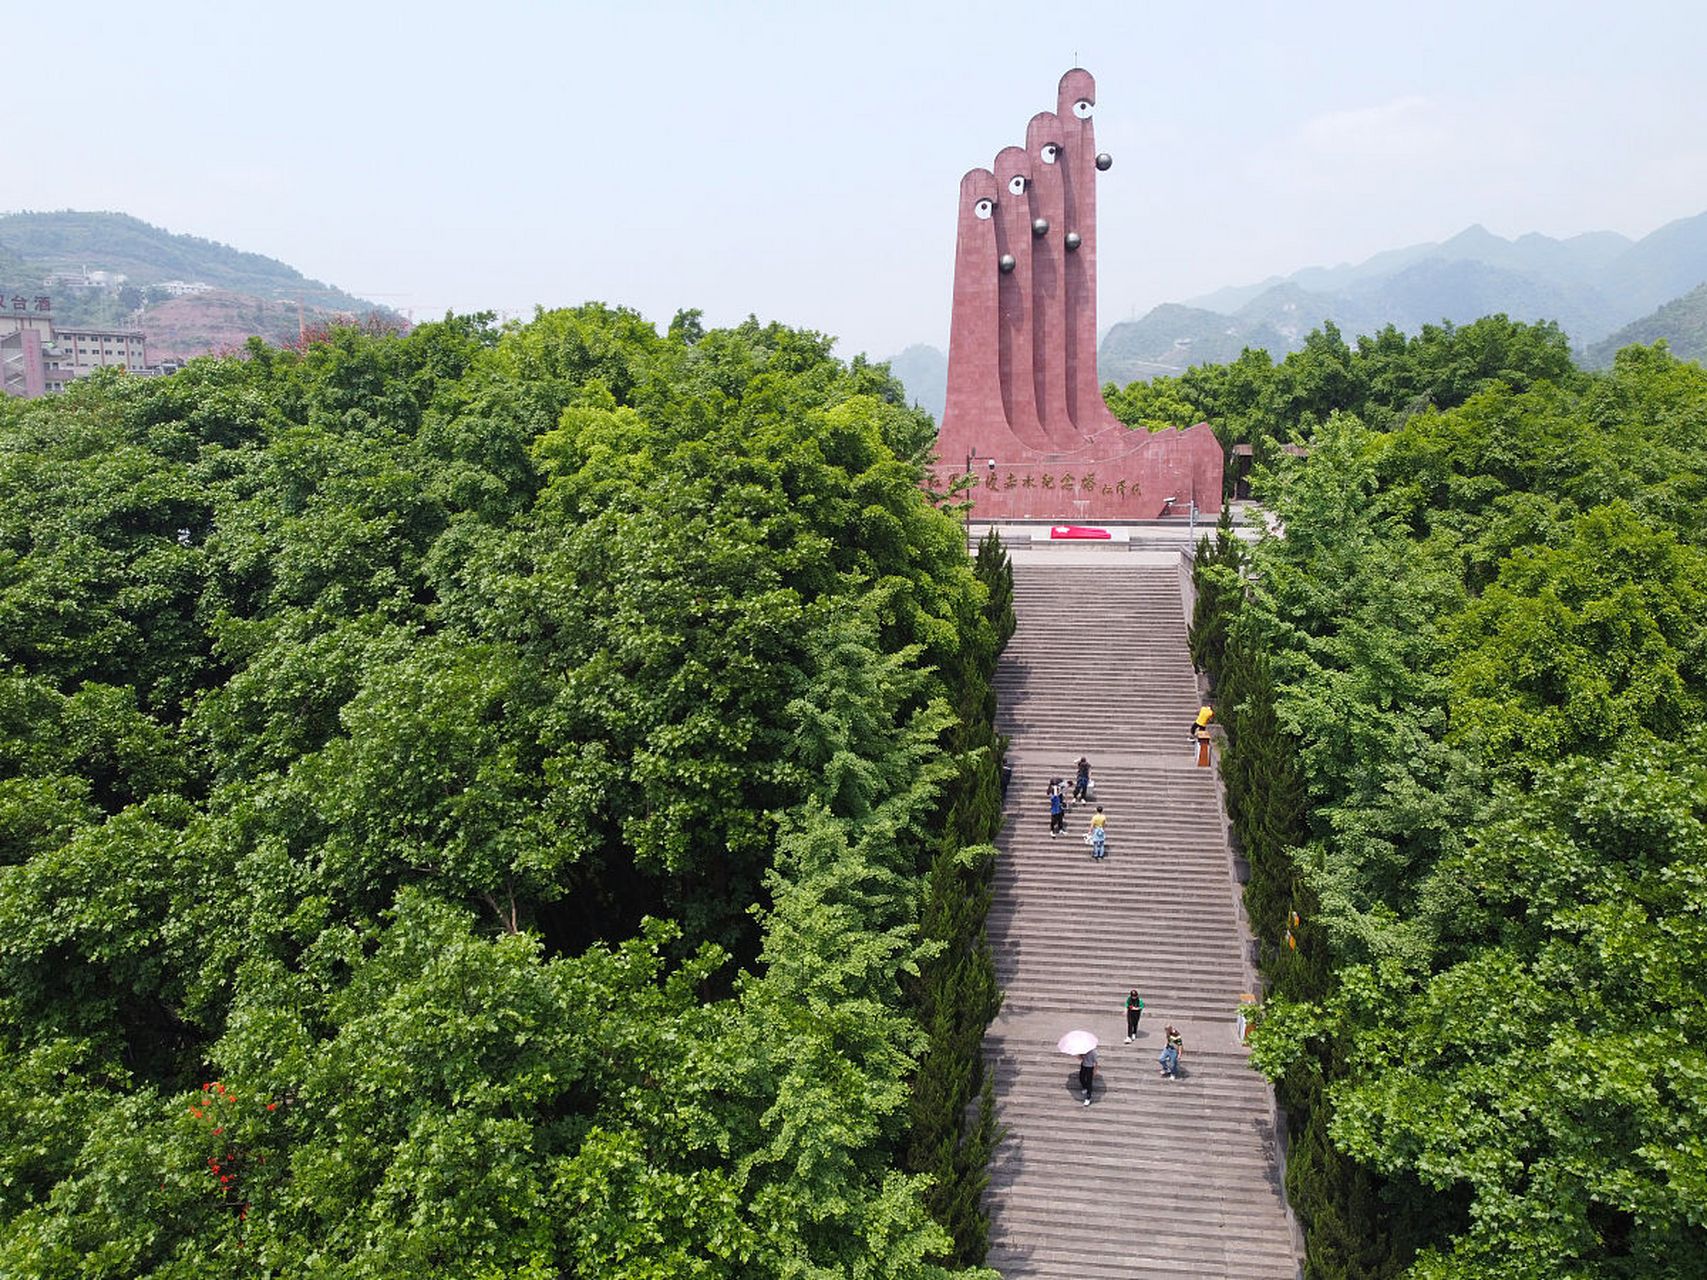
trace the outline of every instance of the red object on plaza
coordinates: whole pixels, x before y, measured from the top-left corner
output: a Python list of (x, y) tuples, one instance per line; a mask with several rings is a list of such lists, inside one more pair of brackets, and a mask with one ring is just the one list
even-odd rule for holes
[(1051, 528), (1050, 535), (1051, 539), (1111, 539), (1111, 532), (1106, 528), (1072, 525), (1058, 525)]

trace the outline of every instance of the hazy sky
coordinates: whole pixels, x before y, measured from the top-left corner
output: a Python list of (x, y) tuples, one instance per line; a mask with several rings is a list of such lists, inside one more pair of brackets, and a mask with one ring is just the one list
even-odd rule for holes
[(1576, 3), (1215, 3), (855, 3), (520, 3), (510, 0), (440, 3), (30, 3), (0, 0), (6, 116), (0, 127), (0, 209), (107, 209), (281, 259), (309, 275), (429, 319), (449, 309), (518, 312), (593, 299), (633, 306), (663, 327), (678, 307), (700, 306), (714, 325), (756, 315), (839, 335), (841, 354), (890, 355), (914, 340), (946, 345), (958, 178), (1022, 136), (1030, 115), (1053, 107), (1057, 78), (1077, 60), (1098, 78), (1097, 143), (1116, 160), (1098, 187), (1102, 324), (1210, 289), (1453, 234), (1475, 221), (1502, 235), (1615, 229), (1633, 237), (1707, 208), (1707, 6), (1695, 0)]

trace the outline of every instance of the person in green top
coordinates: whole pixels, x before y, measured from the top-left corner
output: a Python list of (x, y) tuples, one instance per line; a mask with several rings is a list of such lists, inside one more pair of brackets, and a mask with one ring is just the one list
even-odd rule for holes
[(1139, 1023), (1144, 1005), (1138, 990), (1135, 986), (1131, 991), (1125, 1002), (1127, 1032), (1125, 1042), (1130, 1043), (1136, 1036)]

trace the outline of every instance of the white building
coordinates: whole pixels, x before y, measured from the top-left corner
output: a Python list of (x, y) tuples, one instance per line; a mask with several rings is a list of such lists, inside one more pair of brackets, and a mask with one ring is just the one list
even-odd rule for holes
[(67, 271), (52, 273), (44, 280), (44, 286), (50, 288), (57, 286), (81, 288), (115, 288), (125, 283), (128, 278), (124, 273), (112, 272), (101, 269), (92, 270), (85, 267), (78, 271)]

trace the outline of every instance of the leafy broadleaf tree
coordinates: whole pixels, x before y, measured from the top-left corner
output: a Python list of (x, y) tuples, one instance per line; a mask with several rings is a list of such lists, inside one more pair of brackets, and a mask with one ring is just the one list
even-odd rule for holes
[(880, 366), (834, 361), (828, 337), (756, 322), (708, 332), (687, 312), (665, 339), (633, 311), (591, 304), (498, 329), (488, 317), (449, 318), (402, 335), (332, 328), (295, 349), (196, 362), (171, 380), (91, 379), (66, 396), (0, 410), (0, 1112), (0, 1273), (39, 1276), (940, 1276), (982, 1258), (981, 1175), (990, 1136), (977, 1048), (995, 996), (982, 927), (1000, 764), (989, 686), (1000, 624), (955, 524), (920, 489), (931, 428)]

